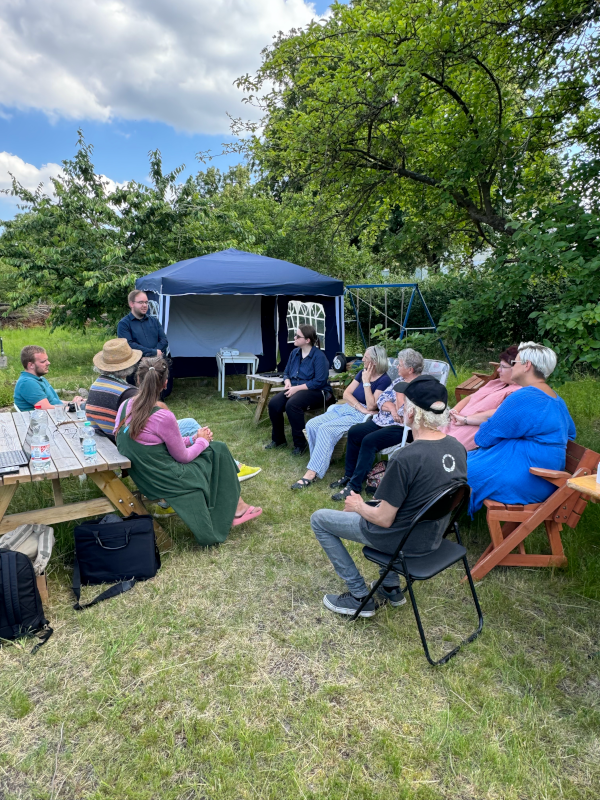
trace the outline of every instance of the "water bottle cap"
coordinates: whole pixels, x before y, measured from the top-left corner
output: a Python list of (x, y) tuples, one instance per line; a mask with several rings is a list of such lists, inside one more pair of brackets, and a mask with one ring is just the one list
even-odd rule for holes
[(39, 403), (34, 405), (34, 409), (39, 409), (37, 410), (41, 409), (41, 403)]
[(88, 421), (87, 420), (84, 424), (84, 426), (91, 426), (91, 423)]

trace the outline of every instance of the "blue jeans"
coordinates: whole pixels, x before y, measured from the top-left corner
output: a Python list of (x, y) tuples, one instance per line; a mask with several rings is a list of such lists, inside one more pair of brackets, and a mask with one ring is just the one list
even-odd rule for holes
[(199, 424), (195, 419), (191, 418), (185, 418), (181, 420), (178, 420), (178, 424), (180, 432), (182, 437), (191, 437), (198, 431), (201, 426)]
[[(356, 597), (365, 597), (369, 591), (365, 582), (356, 565), (341, 540), (342, 539), (372, 546), (370, 542), (365, 538), (361, 528), (361, 518), (358, 513), (333, 510), (329, 509), (322, 509), (313, 513), (311, 517), (311, 526), (316, 537), (328, 556), (338, 576), (345, 581), (350, 592)], [(399, 587), (399, 576), (395, 572), (391, 572), (384, 578), (383, 585), (387, 589)], [(380, 575), (384, 572), (386, 568), (380, 567)]]
[[(178, 420), (178, 424), (180, 432), (182, 437), (190, 437), (194, 435), (201, 427), (195, 419), (191, 418), (185, 418), (181, 420)], [(236, 463), (239, 473), (239, 467), (240, 463), (236, 459)]]

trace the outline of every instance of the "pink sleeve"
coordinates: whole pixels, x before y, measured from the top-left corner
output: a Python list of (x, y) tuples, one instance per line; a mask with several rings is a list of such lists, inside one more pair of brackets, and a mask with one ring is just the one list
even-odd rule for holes
[(209, 442), (205, 439), (200, 437), (190, 446), (186, 447), (178, 426), (177, 421), (173, 413), (162, 408), (150, 417), (149, 423), (154, 423), (152, 432), (159, 435), (160, 439), (164, 442), (171, 456), (177, 461), (181, 463), (188, 463), (192, 461), (209, 446)]

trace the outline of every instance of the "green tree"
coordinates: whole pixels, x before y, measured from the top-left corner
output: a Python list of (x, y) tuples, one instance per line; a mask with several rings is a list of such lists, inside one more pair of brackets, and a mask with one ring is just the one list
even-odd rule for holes
[[(247, 146), (274, 188), (282, 192), (310, 189), (315, 194), (317, 206), (352, 221), (371, 219), (385, 228), (394, 209), (400, 208), (407, 224), (425, 222), (433, 241), (444, 240), (444, 230), (473, 244), (477, 241), (492, 244), (515, 229), (510, 223), (541, 198), (555, 196), (563, 177), (558, 156), (575, 144), (580, 148), (596, 148), (600, 135), (598, 104), (598, 3), (591, 0), (462, 0), (355, 0), (348, 5), (334, 4), (330, 19), (280, 37), (263, 52), (263, 64), (257, 75), (240, 78), (239, 84), (265, 113), (259, 124), (238, 123), (235, 129), (254, 133)], [(418, 224), (407, 229), (418, 239)]]
[(52, 324), (83, 328), (88, 320), (112, 325), (122, 315), (125, 294), (132, 288), (137, 277), (176, 261), (244, 243), (244, 236), (226, 240), (212, 238), (214, 230), (209, 223), (216, 214), (206, 197), (202, 196), (193, 178), (177, 184), (182, 168), (164, 174), (160, 151), (150, 153), (151, 187), (133, 181), (114, 189), (94, 171), (91, 145), (86, 144), (81, 131), (75, 158), (63, 162), (63, 174), (52, 180), (55, 197), (44, 194), (41, 188), (31, 193), (14, 180), (12, 192), (22, 201), (22, 212), (12, 220), (3, 222), (0, 240), (0, 260), (13, 269), (17, 279), (8, 295), (14, 309), (43, 299), (53, 304)]

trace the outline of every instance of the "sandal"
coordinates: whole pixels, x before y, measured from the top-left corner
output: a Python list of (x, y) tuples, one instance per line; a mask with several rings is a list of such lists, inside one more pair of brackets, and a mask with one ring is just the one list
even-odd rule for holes
[(320, 479), (316, 477), (312, 479), (302, 478), (292, 485), (291, 488), (292, 490), (305, 488)]
[(331, 499), (335, 501), (343, 501), (354, 491), (350, 487), (346, 486), (346, 487), (331, 496)]
[(244, 523), (252, 520), (258, 517), (262, 514), (262, 508), (258, 507), (249, 506), (243, 514), (239, 516), (234, 516), (232, 526), (237, 526)]

